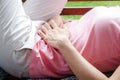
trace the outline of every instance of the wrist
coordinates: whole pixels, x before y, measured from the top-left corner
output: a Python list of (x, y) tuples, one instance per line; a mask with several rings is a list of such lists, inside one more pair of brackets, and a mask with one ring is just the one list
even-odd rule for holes
[(61, 50), (65, 49), (71, 45), (71, 43), (69, 39), (62, 39), (64, 40), (59, 41), (57, 49), (60, 50)]

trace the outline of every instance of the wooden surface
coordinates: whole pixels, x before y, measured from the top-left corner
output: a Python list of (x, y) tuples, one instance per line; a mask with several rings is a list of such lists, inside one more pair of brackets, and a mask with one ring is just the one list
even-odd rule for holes
[[(93, 8), (94, 7), (83, 6), (85, 7), (81, 6), (78, 6), (80, 7), (65, 7), (61, 14), (62, 15), (83, 15), (84, 14)], [(113, 0), (67, 0), (70, 2), (77, 2), (80, 1), (78, 2), (87, 1), (115, 1)]]

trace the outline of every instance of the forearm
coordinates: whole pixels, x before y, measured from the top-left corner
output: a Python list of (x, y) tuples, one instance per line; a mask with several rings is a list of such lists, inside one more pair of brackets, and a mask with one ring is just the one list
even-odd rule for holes
[(68, 41), (63, 45), (65, 46), (60, 46), (59, 50), (65, 58), (65, 59), (76, 76), (81, 80), (108, 80), (108, 78), (94, 67), (81, 56), (79, 52), (75, 49), (69, 41)]

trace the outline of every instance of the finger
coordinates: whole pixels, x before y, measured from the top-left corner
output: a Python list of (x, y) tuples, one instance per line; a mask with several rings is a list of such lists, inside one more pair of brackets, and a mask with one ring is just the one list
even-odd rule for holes
[(62, 24), (61, 23), (59, 27), (61, 28), (64, 28), (64, 25)]
[(58, 26), (55, 22), (54, 20), (50, 20), (49, 22), (50, 26), (54, 29), (54, 28), (58, 28)]
[(45, 33), (40, 30), (37, 32), (39, 36), (40, 36), (45, 40), (46, 40), (46, 36)]
[(41, 26), (41, 31), (45, 33), (47, 33), (47, 31), (48, 31), (44, 25)]
[(51, 30), (52, 29), (48, 23), (45, 23), (44, 26), (45, 26), (47, 30)]
[(63, 19), (65, 18), (62, 18), (63, 22), (63, 24), (65, 24), (70, 21)]

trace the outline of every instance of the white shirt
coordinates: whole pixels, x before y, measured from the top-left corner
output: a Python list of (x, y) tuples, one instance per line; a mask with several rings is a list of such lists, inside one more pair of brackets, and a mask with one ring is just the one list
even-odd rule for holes
[[(11, 74), (18, 77), (25, 76), (29, 76), (27, 75), (28, 73), (29, 59), (30, 57), (28, 53), (29, 53), (29, 49), (33, 49), (33, 48), (35, 44), (35, 35), (39, 24), (39, 27), (43, 22), (43, 20), (47, 21), (50, 18), (56, 15), (58, 15), (60, 14), (62, 9), (65, 4), (66, 0), (27, 0), (27, 1), (24, 6), (25, 6), (26, 13), (25, 13), (21, 0), (0, 0), (0, 67), (1, 67), (6, 71)], [(34, 20), (38, 20), (36, 21), (31, 21), (31, 19)], [(52, 6), (51, 4), (52, 2)], [(27, 16), (26, 14), (27, 12)]]

